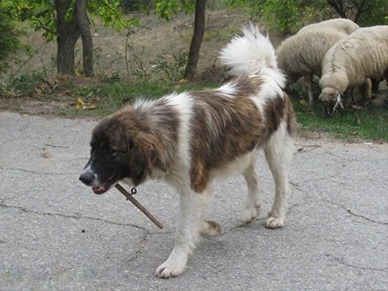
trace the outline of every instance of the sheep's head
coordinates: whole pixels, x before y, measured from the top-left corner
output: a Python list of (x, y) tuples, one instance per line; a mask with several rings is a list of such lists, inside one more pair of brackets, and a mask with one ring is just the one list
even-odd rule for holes
[(337, 89), (330, 87), (327, 87), (323, 88), (319, 97), (320, 100), (326, 103), (331, 103), (335, 102), (338, 95), (340, 95), (340, 93)]
[(322, 91), (319, 97), (319, 99), (323, 101), (325, 104), (325, 113), (327, 117), (331, 117), (333, 115), (337, 108), (339, 106), (343, 108), (343, 106), (340, 92), (339, 91), (335, 89), (330, 87), (325, 87)]

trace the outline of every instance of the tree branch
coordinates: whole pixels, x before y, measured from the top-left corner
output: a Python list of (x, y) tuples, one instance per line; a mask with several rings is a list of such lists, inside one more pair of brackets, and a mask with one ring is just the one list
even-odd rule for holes
[(346, 13), (344, 9), (343, 2), (343, 0), (327, 0), (327, 2), (330, 6), (334, 8), (337, 13), (343, 18), (347, 18)]

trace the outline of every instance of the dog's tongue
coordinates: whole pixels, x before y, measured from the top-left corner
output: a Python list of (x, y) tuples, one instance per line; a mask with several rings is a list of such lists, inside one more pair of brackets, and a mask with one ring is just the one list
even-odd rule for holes
[(92, 188), (92, 189), (95, 194), (102, 194), (109, 190), (110, 187), (106, 184), (104, 184), (99, 186), (93, 187)]

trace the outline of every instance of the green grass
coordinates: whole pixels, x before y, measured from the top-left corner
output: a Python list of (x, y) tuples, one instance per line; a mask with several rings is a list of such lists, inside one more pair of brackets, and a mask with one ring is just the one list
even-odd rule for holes
[[(72, 105), (60, 110), (56, 114), (63, 117), (101, 117), (109, 115), (125, 105), (130, 103), (139, 98), (150, 99), (160, 98), (160, 97), (170, 93), (203, 89), (205, 87), (209, 88), (217, 86), (214, 84), (200, 84), (192, 83), (177, 85), (167, 85), (163, 83), (121, 83), (107, 84), (103, 84), (92, 86), (85, 86), (74, 91), (71, 97), (74, 101), (69, 103)], [(79, 97), (85, 102), (84, 106), (75, 107)], [(87, 109), (92, 105), (94, 109)]]
[[(356, 110), (350, 108), (341, 112), (336, 112), (330, 119), (325, 116), (322, 104), (317, 104), (311, 109), (298, 103), (294, 105), (297, 118), (302, 130), (317, 131), (321, 131), (327, 133), (336, 138), (355, 140), (359, 139), (366, 140), (383, 140), (388, 142), (388, 109), (364, 108)], [(92, 116), (96, 117), (105, 116), (115, 111), (121, 107), (126, 103), (141, 97), (148, 99), (157, 98), (174, 91), (180, 92), (194, 90), (200, 90), (204, 88), (214, 87), (218, 84), (185, 84), (176, 86), (157, 83), (137, 83), (133, 84), (119, 83), (113, 84), (105, 84), (85, 89), (82, 95), (86, 96), (85, 100), (89, 102), (96, 96), (100, 96), (96, 104), (96, 109), (92, 110), (77, 110), (73, 107), (72, 112), (65, 113), (77, 116)]]
[[(150, 99), (154, 99), (173, 92), (200, 90), (204, 88), (208, 88), (217, 87), (218, 84), (211, 83), (207, 84), (199, 83), (193, 83), (174, 85), (163, 83), (128, 83), (122, 82), (108, 83), (100, 82), (96, 84), (95, 82), (84, 84), (65, 83), (49, 93), (33, 97), (24, 97), (33, 95), (31, 88), (34, 88), (40, 79), (38, 77), (36, 84), (27, 80), (22, 79), (18, 80), (17, 89), (23, 91), (24, 87), (30, 88), (19, 97), (15, 99), (22, 104), (28, 98), (49, 104), (54, 103), (64, 105), (55, 107), (53, 111), (54, 115), (70, 118), (85, 117), (100, 118), (109, 115), (125, 105), (132, 102), (138, 98)], [(311, 109), (301, 105), (295, 101), (294, 106), (298, 122), (302, 130), (311, 131), (319, 131), (327, 133), (336, 138), (356, 140), (379, 140), (388, 142), (388, 110), (385, 108), (371, 108), (363, 107), (362, 109), (356, 110), (350, 108), (341, 112), (337, 112), (333, 117), (327, 118), (324, 113), (323, 106), (318, 103)], [(78, 99), (83, 100), (84, 104), (79, 104)], [(18, 111), (17, 107), (11, 110)], [(39, 102), (38, 106), (42, 106)]]
[(311, 109), (299, 105), (295, 105), (295, 110), (298, 122), (301, 126), (302, 130), (322, 131), (328, 133), (335, 138), (340, 138), (354, 140), (354, 139), (371, 140), (383, 140), (388, 142), (388, 110), (383, 108), (364, 108), (356, 110), (350, 108), (340, 112), (336, 112), (331, 118), (327, 118), (324, 113), (323, 107), (319, 105)]

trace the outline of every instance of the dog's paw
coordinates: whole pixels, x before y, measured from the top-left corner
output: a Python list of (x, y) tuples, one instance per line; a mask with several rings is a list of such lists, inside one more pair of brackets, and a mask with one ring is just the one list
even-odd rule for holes
[(220, 234), (222, 230), (220, 224), (214, 221), (204, 221), (201, 226), (200, 233), (201, 236), (216, 236)]
[(266, 221), (266, 227), (270, 229), (280, 228), (284, 226), (284, 218), (282, 218), (282, 219), (271, 216), (269, 216)]
[(259, 214), (260, 210), (260, 205), (258, 204), (254, 205), (249, 207), (250, 208), (245, 208), (243, 214), (242, 219), (244, 223), (249, 223), (253, 221)]
[(172, 262), (171, 260), (167, 260), (156, 269), (155, 274), (157, 277), (162, 278), (169, 278), (178, 276), (184, 272), (185, 268), (185, 264), (184, 264), (177, 262)]

